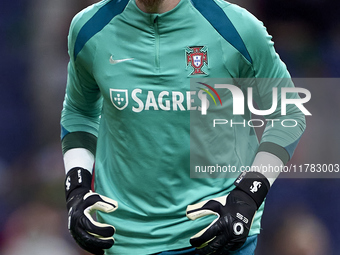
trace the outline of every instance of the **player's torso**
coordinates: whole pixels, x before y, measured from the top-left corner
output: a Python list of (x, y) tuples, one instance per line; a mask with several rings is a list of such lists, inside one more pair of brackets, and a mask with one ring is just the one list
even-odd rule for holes
[[(159, 15), (142, 13), (136, 6), (134, 1), (130, 1), (127, 7), (89, 41), (87, 47), (95, 51), (89, 67), (104, 99), (98, 140), (96, 166), (96, 186), (99, 192), (115, 198), (120, 202), (119, 210), (115, 211), (117, 229), (132, 225), (135, 237), (140, 230), (140, 236), (150, 233), (158, 233), (153, 225), (158, 221), (162, 229), (156, 238), (150, 238), (149, 242), (154, 242), (161, 247), (157, 242), (176, 242), (178, 235), (190, 224), (183, 213), (187, 205), (205, 197), (220, 195), (232, 186), (233, 179), (190, 179), (191, 154), (200, 155), (211, 160), (212, 164), (239, 164), (235, 146), (237, 137), (233, 128), (225, 129), (216, 136), (211, 123), (208, 129), (196, 129), (192, 123), (192, 112), (201, 117), (201, 100), (198, 94), (202, 85), (190, 83), (192, 78), (202, 78), (208, 85), (210, 78), (232, 78), (239, 77), (239, 71), (246, 62), (241, 54), (228, 42), (215, 29), (191, 4), (189, 0), (182, 0), (176, 8), (168, 13)], [(230, 94), (227, 90), (217, 90), (224, 105), (214, 105), (210, 98), (210, 111), (217, 107), (222, 113), (221, 118), (232, 119), (232, 102)], [(142, 231), (138, 227), (142, 221), (151, 221)], [(125, 216), (133, 211), (132, 223), (127, 223)], [(123, 243), (122, 238), (116, 244), (128, 247), (128, 242)], [(135, 212), (146, 212), (147, 218)], [(144, 242), (143, 237), (139, 241), (141, 246)], [(193, 145), (193, 140), (200, 146)]]
[(104, 98), (104, 109), (114, 115), (120, 115), (142, 113), (146, 111), (172, 111), (185, 112), (201, 104), (200, 100), (193, 95), (191, 99), (192, 103), (188, 104), (188, 93), (190, 89), (190, 78), (196, 78), (231, 77), (239, 66), (233, 67), (230, 62), (240, 63), (236, 60), (242, 56), (221, 37), (217, 31), (192, 7), (189, 1), (181, 1), (179, 5), (169, 13), (159, 15), (155, 14), (146, 14), (136, 9), (135, 2), (131, 1), (122, 14), (116, 17), (89, 42), (95, 44), (96, 51), (93, 63), (93, 74)]
[[(233, 160), (230, 164), (239, 164), (238, 159), (235, 155), (235, 132), (233, 128), (228, 128), (219, 133), (221, 139), (218, 147), (214, 141), (210, 141), (211, 137), (216, 137), (211, 115), (209, 123), (205, 123), (209, 131), (205, 128), (200, 130), (195, 123), (196, 119), (192, 118), (194, 112), (200, 119), (202, 103), (200, 87), (207, 88), (198, 83), (190, 82), (192, 78), (203, 78), (202, 82), (214, 87), (209, 78), (235, 78), (240, 76), (239, 70), (247, 67), (244, 58), (237, 49), (222, 37), (218, 31), (194, 8), (188, 0), (182, 0), (175, 9), (167, 13), (161, 14), (146, 14), (139, 10), (134, 1), (130, 1), (126, 8), (88, 42), (90, 48), (95, 49), (92, 66), (92, 73), (104, 98), (101, 129), (99, 143), (106, 143), (106, 138), (109, 134), (113, 141), (112, 146), (113, 154), (132, 154), (136, 157), (142, 158), (146, 167), (153, 165), (167, 167), (176, 164), (187, 170), (188, 163), (183, 163), (188, 156), (191, 147), (191, 153), (194, 149), (189, 135), (194, 135), (206, 143), (205, 148), (200, 147), (199, 151), (227, 151)], [(214, 105), (210, 98), (210, 110), (216, 108), (221, 114), (215, 118), (232, 119), (232, 106), (233, 102), (230, 90), (216, 89), (224, 106)], [(130, 169), (141, 164), (140, 160), (129, 159)], [(154, 153), (162, 157), (160, 162), (154, 163)], [(120, 162), (126, 163), (125, 158), (115, 159), (115, 163)], [(123, 169), (122, 164), (116, 169)], [(215, 162), (220, 164), (224, 162)]]

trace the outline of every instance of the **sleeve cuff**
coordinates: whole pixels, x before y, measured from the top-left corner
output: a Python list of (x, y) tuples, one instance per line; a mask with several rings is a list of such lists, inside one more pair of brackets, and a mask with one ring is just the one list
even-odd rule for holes
[(261, 143), (258, 149), (258, 152), (267, 152), (272, 154), (276, 156), (282, 161), (284, 165), (290, 160), (290, 156), (286, 149), (274, 143), (268, 142), (265, 142)]
[(92, 134), (85, 132), (72, 132), (65, 135), (65, 136), (62, 140), (62, 151), (64, 155), (68, 150), (76, 148), (84, 148), (88, 150), (94, 155), (96, 155), (96, 151), (97, 137)]

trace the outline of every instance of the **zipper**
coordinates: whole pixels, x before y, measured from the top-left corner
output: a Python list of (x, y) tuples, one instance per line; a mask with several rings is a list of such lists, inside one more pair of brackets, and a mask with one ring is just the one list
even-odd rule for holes
[(157, 71), (159, 72), (160, 68), (160, 61), (159, 56), (160, 52), (160, 37), (158, 27), (158, 16), (154, 19), (154, 23), (155, 39), (155, 66)]

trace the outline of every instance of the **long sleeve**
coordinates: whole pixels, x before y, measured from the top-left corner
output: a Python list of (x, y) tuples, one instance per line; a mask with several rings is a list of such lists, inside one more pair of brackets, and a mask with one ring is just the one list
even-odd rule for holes
[[(229, 5), (225, 10), (232, 22), (237, 19), (237, 22), (233, 22), (243, 41), (250, 57), (250, 67), (241, 71), (240, 82), (243, 86), (252, 88), (253, 99), (260, 110), (270, 110), (273, 104), (273, 88), (277, 89), (277, 106), (274, 112), (263, 117), (269, 120), (262, 136), (260, 143), (259, 151), (264, 151), (272, 153), (277, 156), (285, 163), (291, 158), (299, 140), (305, 129), (305, 117), (299, 108), (292, 104), (288, 105), (286, 115), (282, 115), (281, 110), (281, 92), (284, 87), (293, 88), (294, 86), (289, 73), (285, 65), (276, 52), (272, 41), (272, 37), (268, 34), (266, 29), (263, 24), (247, 11), (234, 5)], [(298, 93), (287, 93), (287, 98), (292, 99), (300, 99)]]
[(96, 142), (96, 138), (98, 134), (99, 121), (102, 107), (102, 100), (100, 92), (92, 73), (92, 62), (93, 54), (79, 55), (74, 54), (75, 50), (75, 44), (81, 25), (78, 18), (82, 16), (82, 12), (73, 19), (71, 25), (68, 40), (68, 45), (70, 60), (68, 67), (68, 75), (66, 91), (61, 118), (61, 135), (63, 150), (64, 154), (68, 150), (74, 148), (86, 148), (95, 154)]

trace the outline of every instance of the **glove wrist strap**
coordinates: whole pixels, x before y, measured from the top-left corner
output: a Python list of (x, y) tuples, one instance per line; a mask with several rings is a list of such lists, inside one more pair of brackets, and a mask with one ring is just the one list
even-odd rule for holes
[(65, 181), (65, 189), (66, 201), (69, 199), (70, 195), (75, 189), (79, 189), (80, 188), (83, 190), (91, 190), (92, 175), (89, 171), (80, 167), (77, 167), (73, 168), (67, 173)]
[(262, 174), (258, 172), (244, 172), (235, 180), (234, 184), (236, 188), (241, 190), (248, 194), (255, 202), (258, 208), (259, 208), (262, 203), (264, 200), (269, 190), (270, 186), (270, 184), (267, 178)]

